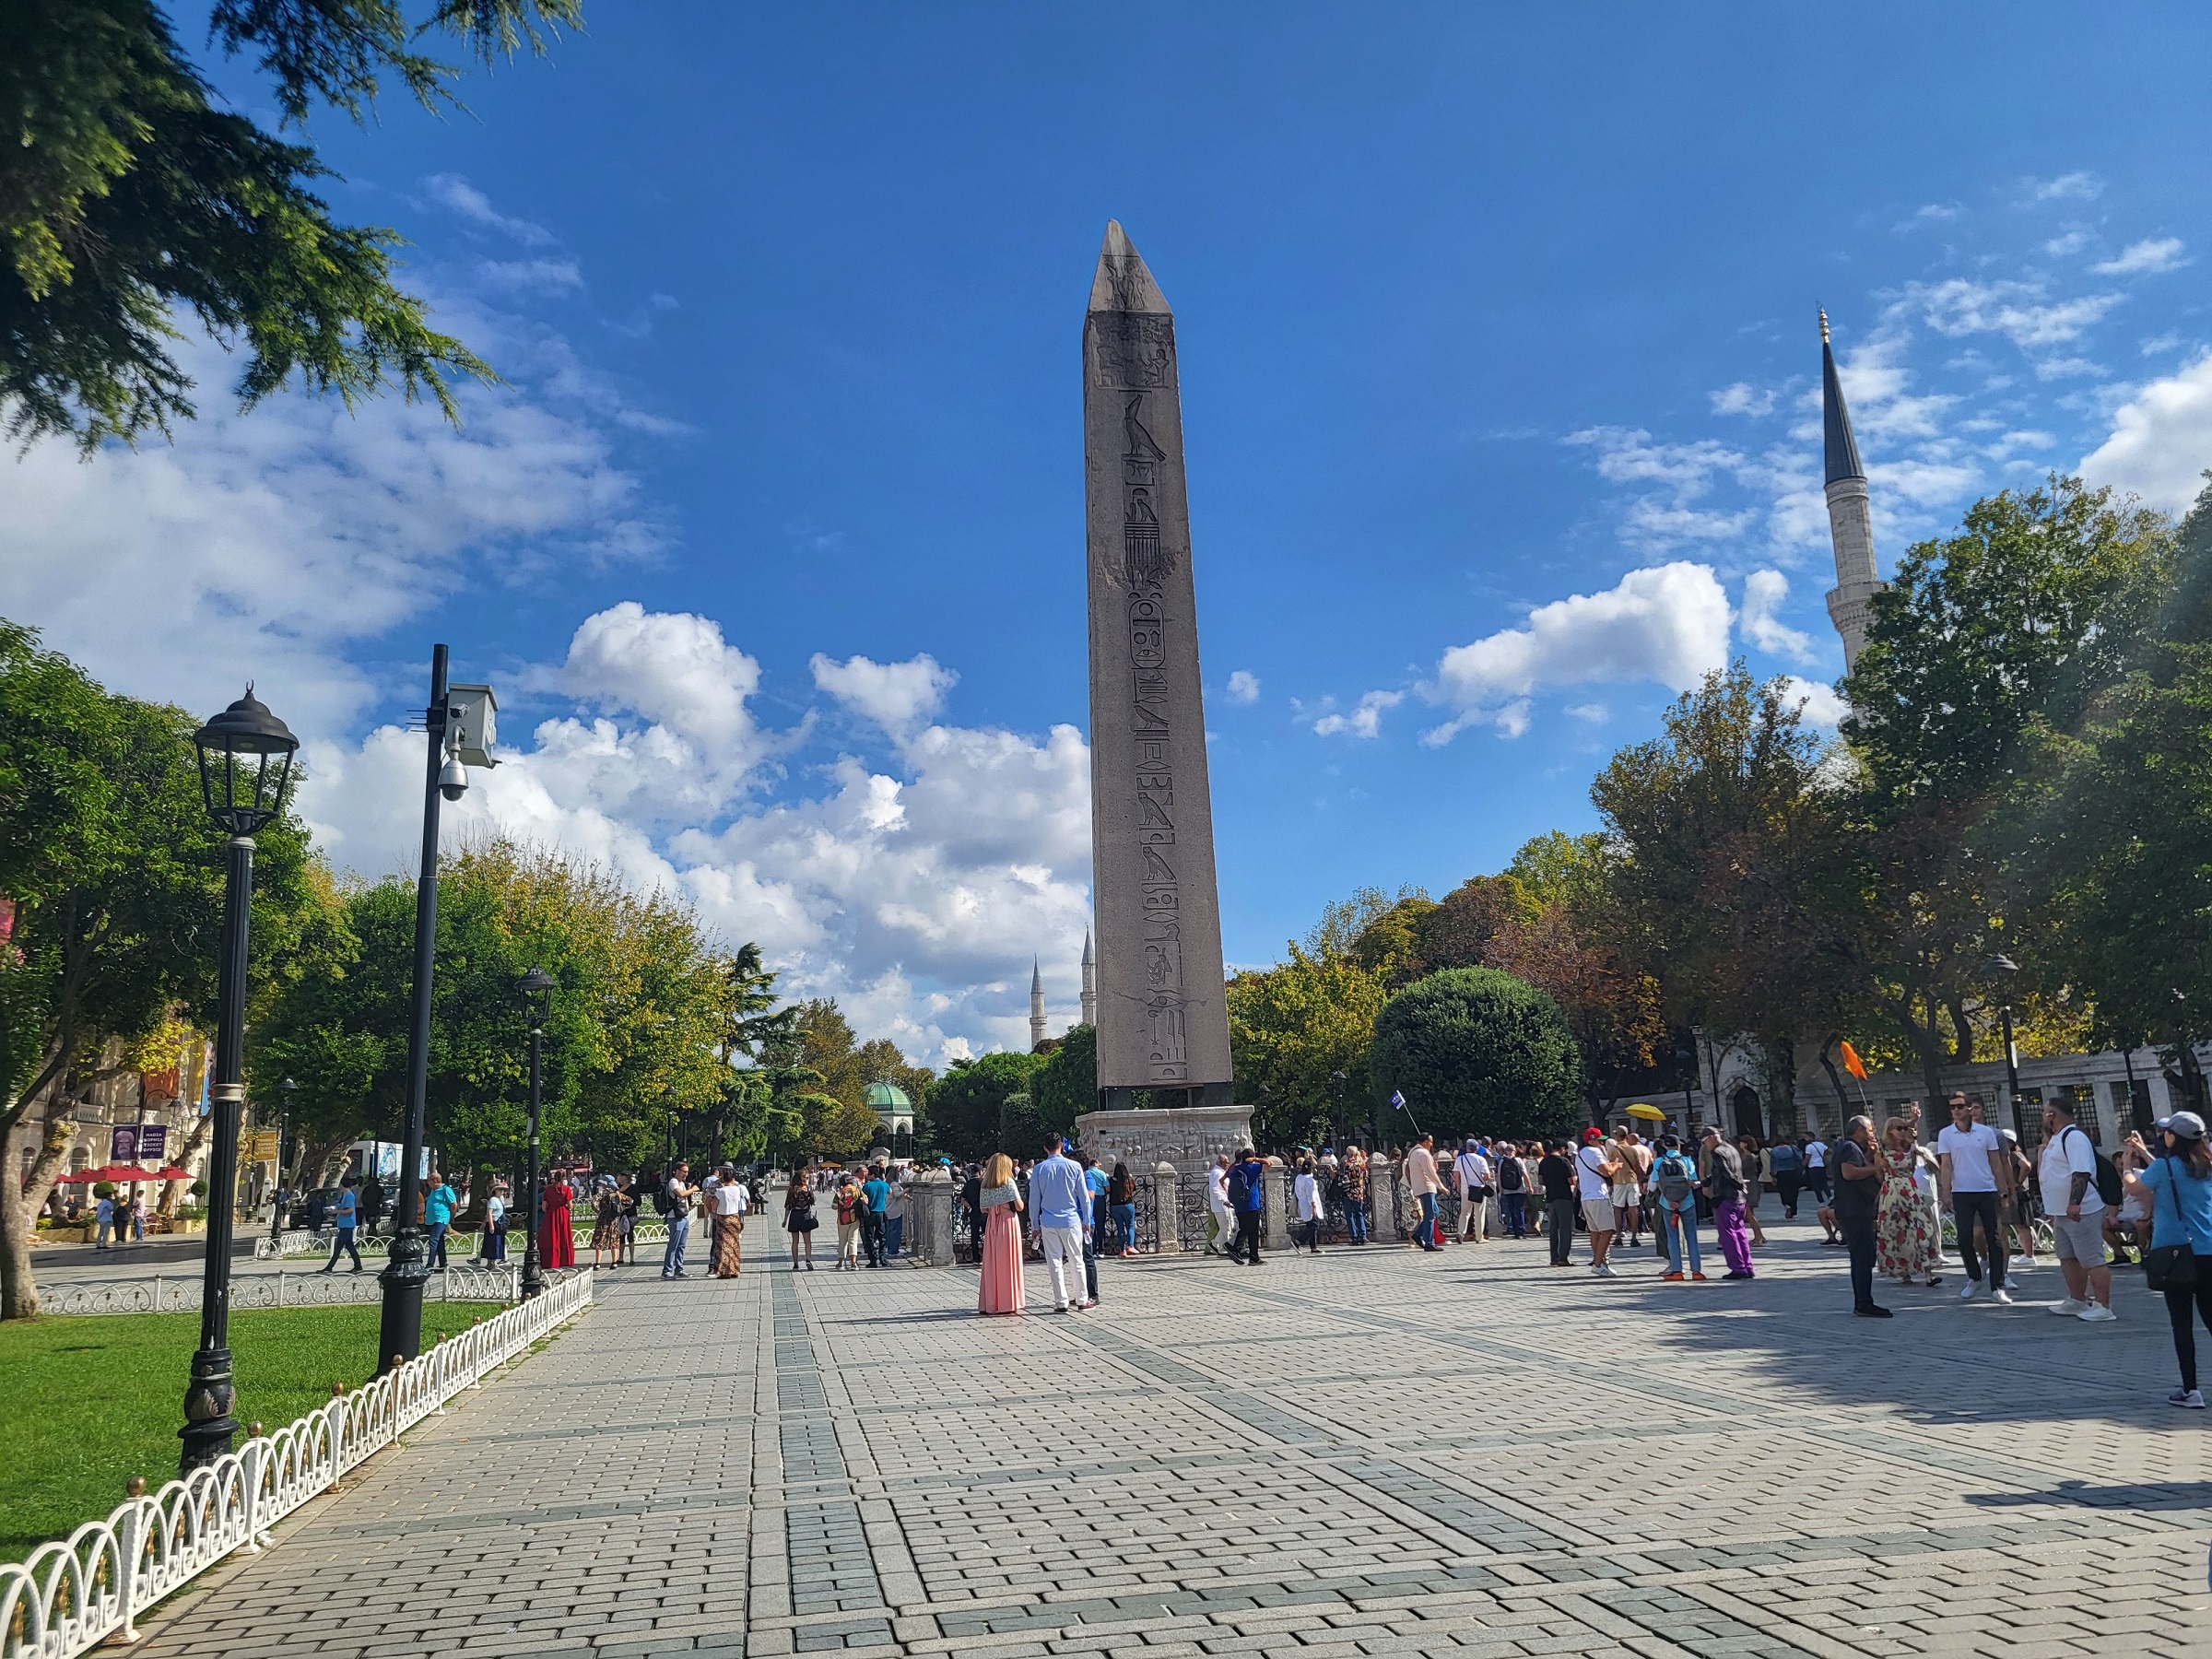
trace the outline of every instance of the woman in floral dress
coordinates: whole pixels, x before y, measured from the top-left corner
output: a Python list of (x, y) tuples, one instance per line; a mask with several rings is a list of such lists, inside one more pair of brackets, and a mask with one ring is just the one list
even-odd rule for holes
[(1932, 1287), (1939, 1283), (1940, 1232), (1930, 1207), (1924, 1203), (1918, 1176), (1930, 1156), (1918, 1145), (1911, 1120), (1893, 1117), (1884, 1126), (1884, 1148), (1888, 1160), (1877, 1200), (1876, 1272), (1900, 1284), (1924, 1283)]

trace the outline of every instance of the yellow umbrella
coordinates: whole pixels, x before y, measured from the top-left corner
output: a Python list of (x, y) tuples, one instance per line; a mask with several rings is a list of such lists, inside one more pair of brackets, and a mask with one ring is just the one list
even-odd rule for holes
[(1668, 1116), (1664, 1111), (1647, 1103), (1638, 1102), (1626, 1108), (1626, 1115), (1654, 1122), (1665, 1122)]

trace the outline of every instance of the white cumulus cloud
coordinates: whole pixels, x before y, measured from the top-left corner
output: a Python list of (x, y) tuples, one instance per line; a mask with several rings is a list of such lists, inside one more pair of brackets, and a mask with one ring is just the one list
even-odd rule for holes
[(2092, 267), (2097, 273), (2108, 275), (2134, 275), (2164, 273), (2187, 263), (2183, 257), (2184, 244), (2179, 237), (2139, 241), (2126, 247), (2120, 254), (2110, 260), (2099, 263)]
[(840, 664), (824, 653), (816, 653), (809, 663), (816, 685), (848, 709), (874, 722), (897, 741), (935, 716), (959, 676), (924, 653), (906, 661), (879, 664), (859, 653)]
[(1679, 692), (1726, 663), (1732, 614), (1725, 593), (1710, 565), (1679, 561), (1629, 571), (1611, 590), (1561, 599), (1535, 608), (1522, 628), (1504, 629), (1443, 653), (1434, 678), (1420, 688), (1426, 700), (1456, 712), (1453, 719), (1427, 735), (1431, 742), (1444, 742), (1467, 725), (1488, 723), (1526, 730), (1528, 712), (1524, 700), (1540, 689), (1578, 684), (1651, 681)]
[(2185, 512), (2205, 484), (2204, 471), (2212, 465), (2212, 352), (2199, 356), (2173, 374), (2143, 384), (2114, 412), (2112, 431), (2103, 443), (2081, 461), (2078, 470), (2089, 480), (2136, 493), (2150, 505), (2171, 512)]
[(1796, 703), (1806, 724), (1833, 729), (1849, 712), (1849, 706), (1831, 686), (1789, 675), (1786, 679), (1785, 698)]
[(1762, 417), (1771, 412), (1776, 403), (1776, 394), (1771, 389), (1758, 389), (1744, 382), (1737, 382), (1710, 394), (1711, 407), (1715, 414)]
[(1318, 735), (1347, 735), (1363, 739), (1371, 739), (1379, 735), (1382, 712), (1396, 706), (1405, 700), (1403, 691), (1375, 690), (1364, 694), (1353, 711), (1326, 712), (1313, 722), (1312, 729)]
[(1224, 689), (1230, 701), (1241, 704), (1250, 704), (1257, 700), (1260, 693), (1260, 682), (1257, 677), (1246, 670), (1241, 669), (1230, 672)]
[(1745, 580), (1738, 626), (1741, 635), (1763, 651), (1783, 655), (1802, 664), (1813, 660), (1813, 641), (1806, 632), (1790, 627), (1780, 620), (1779, 612), (1787, 600), (1790, 589), (1788, 578), (1780, 571), (1763, 570), (1751, 572)]
[(2086, 171), (2076, 171), (2046, 180), (2029, 180), (2031, 196), (2038, 201), (2063, 200), (2088, 200), (2095, 198), (2103, 190), (2103, 181), (2095, 173)]

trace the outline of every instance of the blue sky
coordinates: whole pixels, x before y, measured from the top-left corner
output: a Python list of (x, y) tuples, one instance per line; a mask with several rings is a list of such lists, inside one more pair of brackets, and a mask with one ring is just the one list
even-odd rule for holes
[(1042, 952), (1056, 1018), (1072, 1017), (1088, 875), (1078, 343), (1102, 224), (1121, 218), (1178, 312), (1227, 954), (1262, 962), (1356, 885), (1451, 887), (1548, 828), (1590, 828), (1589, 776), (1700, 671), (1730, 653), (1821, 686), (1841, 668), (1820, 598), (1833, 578), (1818, 486), (1816, 306), (1830, 309), (1872, 483), (1883, 565), (1983, 492), (2079, 465), (2171, 508), (2212, 459), (2201, 76), (2212, 24), (2190, 7), (1564, 8), (1500, 22), (1471, 7), (1124, 6), (1114, 15), (1013, 7), (592, 7), (590, 34), (465, 89), (475, 114), (440, 123), (393, 99), (371, 129), (318, 120), (342, 213), (404, 230), (410, 281), (508, 376), (456, 436), (394, 403), (350, 416), (296, 396), (235, 418), (213, 349), (194, 344), (209, 418), (168, 447), (82, 463), (51, 447), (0, 465), (0, 604), (124, 689), (215, 708), (248, 676), (312, 738), (308, 807), (338, 861), (374, 875), (408, 859), (416, 753), (395, 730), (434, 638), (500, 690), (510, 760), (474, 791), (456, 833), (500, 823), (668, 884), (924, 1059), (1022, 1041), (1029, 953)]

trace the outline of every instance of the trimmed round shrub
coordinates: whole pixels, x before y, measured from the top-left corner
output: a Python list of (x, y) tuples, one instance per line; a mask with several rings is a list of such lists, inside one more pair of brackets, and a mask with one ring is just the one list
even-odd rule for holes
[(1369, 1055), (1371, 1080), (1379, 1100), (1401, 1092), (1411, 1115), (1384, 1112), (1387, 1139), (1411, 1139), (1413, 1123), (1437, 1136), (1440, 1146), (1469, 1135), (1527, 1137), (1571, 1133), (1587, 1117), (1580, 1052), (1562, 1012), (1550, 995), (1509, 974), (1484, 967), (1441, 971), (1414, 982), (1386, 1003), (1378, 1017)]

